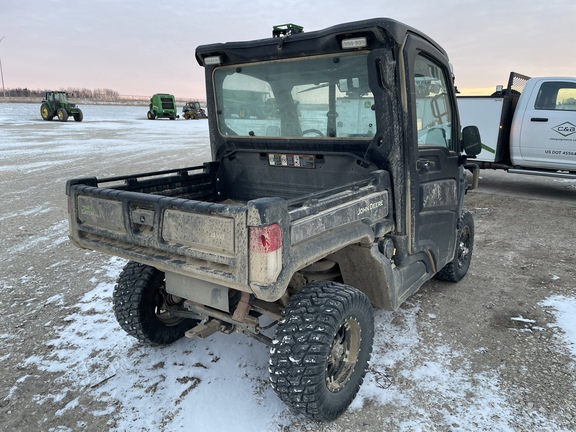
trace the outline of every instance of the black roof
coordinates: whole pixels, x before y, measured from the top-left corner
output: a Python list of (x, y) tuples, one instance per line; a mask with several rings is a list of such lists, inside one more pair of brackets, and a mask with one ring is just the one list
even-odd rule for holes
[[(307, 53), (321, 53), (341, 51), (340, 40), (350, 37), (367, 36), (370, 42), (383, 44), (387, 43), (402, 44), (408, 34), (415, 34), (426, 40), (447, 56), (445, 51), (433, 40), (418, 30), (405, 24), (390, 18), (374, 18), (339, 24), (321, 30), (292, 34), (279, 43), (283, 39), (270, 37), (265, 39), (246, 41), (210, 44), (197, 47), (196, 52), (196, 58), (200, 65), (204, 65), (203, 58), (215, 55), (226, 54), (227, 62), (234, 63), (248, 61), (256, 57), (260, 59), (288, 57), (298, 53), (298, 49), (291, 49), (291, 45), (302, 47), (302, 42), (306, 43)], [(260, 53), (253, 51), (261, 48)]]

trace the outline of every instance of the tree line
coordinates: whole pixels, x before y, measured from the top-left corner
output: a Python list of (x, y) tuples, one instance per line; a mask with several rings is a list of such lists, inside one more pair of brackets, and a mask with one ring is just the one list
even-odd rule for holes
[[(116, 100), (120, 99), (120, 94), (116, 91), (109, 89), (92, 89), (83, 88), (69, 87), (65, 89), (61, 88), (57, 91), (66, 91), (69, 97), (84, 99), (107, 100)], [(18, 97), (41, 98), (45, 96), (45, 92), (53, 89), (46, 90), (36, 89), (36, 90), (25, 88), (14, 88), (12, 89), (6, 89), (6, 93), (11, 97)]]

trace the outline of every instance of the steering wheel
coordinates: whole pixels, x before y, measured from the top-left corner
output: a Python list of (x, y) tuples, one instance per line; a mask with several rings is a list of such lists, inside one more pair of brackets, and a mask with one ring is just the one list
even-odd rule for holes
[(316, 134), (321, 137), (324, 137), (324, 135), (320, 130), (316, 129), (307, 129), (303, 131), (302, 132), (302, 136), (303, 136), (309, 133), (313, 133)]

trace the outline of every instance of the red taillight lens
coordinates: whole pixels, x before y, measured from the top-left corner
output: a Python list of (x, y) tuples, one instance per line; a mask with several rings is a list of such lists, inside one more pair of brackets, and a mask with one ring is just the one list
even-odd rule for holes
[(273, 223), (273, 225), (262, 227), (252, 227), (249, 229), (250, 233), (250, 251), (258, 253), (268, 253), (273, 252), (282, 247), (282, 233), (279, 225)]

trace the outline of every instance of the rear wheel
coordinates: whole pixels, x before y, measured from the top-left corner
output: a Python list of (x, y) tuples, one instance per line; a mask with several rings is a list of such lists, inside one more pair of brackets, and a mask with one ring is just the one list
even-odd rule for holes
[(437, 273), (436, 278), (440, 280), (452, 282), (457, 282), (465, 276), (469, 268), (472, 256), (474, 241), (474, 222), (471, 213), (464, 211), (461, 216), (459, 222), (458, 237), (454, 259)]
[(47, 103), (43, 103), (41, 106), (41, 110), (40, 110), (43, 120), (50, 121), (54, 118), (53, 113), (50, 109), (48, 104)]
[(354, 288), (340, 283), (323, 281), (309, 283), (291, 298), (278, 325), (272, 348), (269, 368), (272, 387), (284, 402), (296, 410), (316, 420), (329, 421), (334, 420), (346, 410), (356, 395), (362, 383), (370, 357), (374, 333), (374, 323), (371, 305), (366, 295)]
[(162, 345), (169, 344), (183, 337), (186, 331), (196, 326), (199, 321), (195, 320), (172, 316), (167, 309), (167, 303), (172, 302), (176, 303), (182, 299), (173, 297), (165, 291), (164, 273), (150, 266), (134, 262), (129, 262), (122, 271), (115, 286), (113, 296), (113, 307), (116, 318), (121, 327), (130, 335), (142, 342), (155, 345)]
[(60, 107), (57, 111), (57, 114), (59, 121), (64, 122), (66, 122), (68, 119), (68, 113), (65, 109), (61, 108)]

